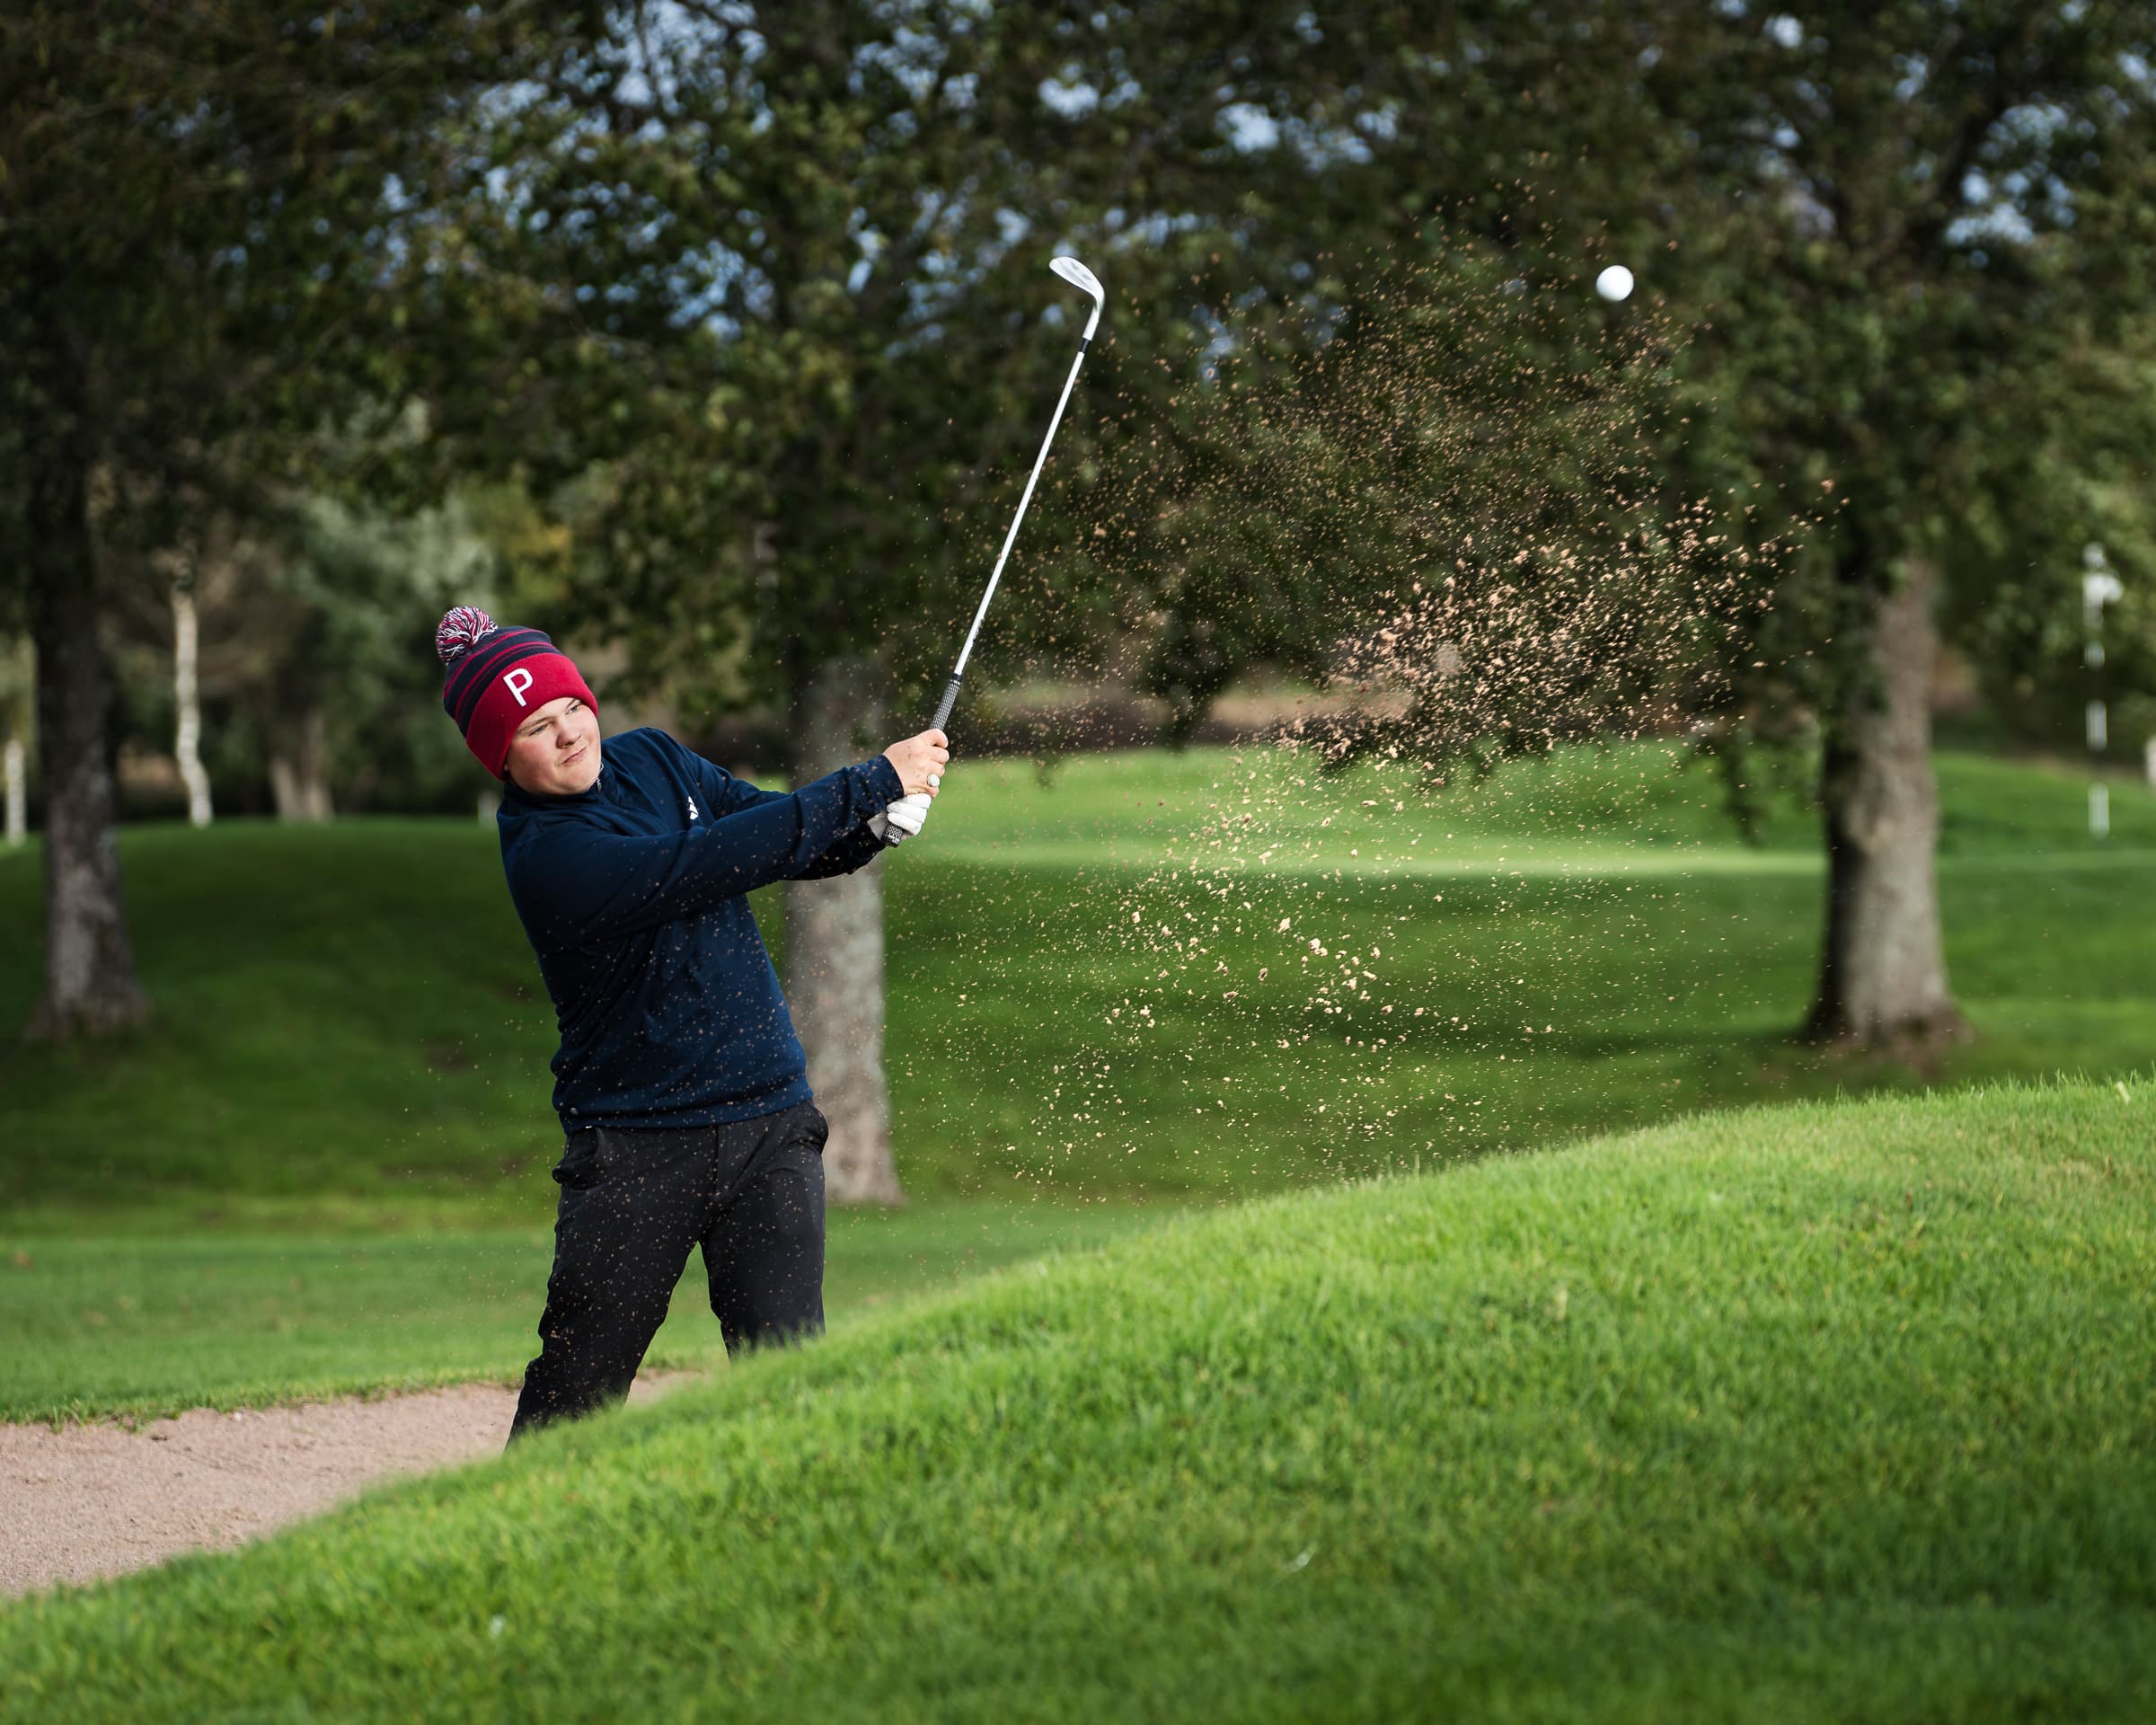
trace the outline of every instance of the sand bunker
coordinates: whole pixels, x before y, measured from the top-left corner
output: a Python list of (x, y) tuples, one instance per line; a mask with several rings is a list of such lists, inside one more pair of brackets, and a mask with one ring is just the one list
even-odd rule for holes
[[(383, 1397), (227, 1412), (197, 1410), (128, 1430), (110, 1423), (0, 1426), (0, 1596), (14, 1596), (63, 1582), (82, 1583), (156, 1564), (186, 1551), (234, 1547), (331, 1508), (374, 1482), (497, 1455), (507, 1439), (518, 1393), (511, 1385), (480, 1384)], [(629, 1400), (641, 1403), (702, 1375), (685, 1372), (649, 1372), (638, 1377)]]

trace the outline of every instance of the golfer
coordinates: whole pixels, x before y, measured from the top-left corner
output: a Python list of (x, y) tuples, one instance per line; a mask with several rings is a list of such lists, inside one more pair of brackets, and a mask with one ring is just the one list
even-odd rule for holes
[(444, 703), (476, 757), (504, 783), (498, 823), (508, 888), (556, 1009), (561, 1046), (551, 1064), (566, 1147), (552, 1176), (561, 1188), (539, 1356), (528, 1365), (509, 1439), (625, 1396), (694, 1248), (702, 1247), (711, 1301), (729, 1353), (822, 1331), (825, 1120), (812, 1101), (803, 1053), (745, 894), (775, 880), (825, 878), (859, 869), (921, 818), (888, 808), (910, 792), (933, 797), (949, 758), (944, 733), (931, 730), (787, 794), (763, 791), (714, 766), (657, 729), (632, 730), (601, 742), (594, 698), (574, 665), (541, 632), (498, 624), (482, 611), (461, 606), (444, 616), (436, 641), (445, 670)]

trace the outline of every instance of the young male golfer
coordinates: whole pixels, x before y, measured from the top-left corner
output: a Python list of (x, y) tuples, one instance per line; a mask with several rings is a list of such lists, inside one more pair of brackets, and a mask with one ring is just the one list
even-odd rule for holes
[(539, 1357), (528, 1366), (509, 1441), (555, 1420), (582, 1414), (625, 1396), (694, 1247), (702, 1247), (711, 1304), (729, 1352), (822, 1330), (825, 1119), (812, 1102), (803, 1053), (745, 894), (772, 881), (829, 877), (862, 867), (888, 842), (887, 808), (909, 792), (934, 796), (949, 758), (944, 733), (931, 730), (785, 795), (734, 778), (653, 728), (600, 739), (595, 701), (574, 665), (539, 631), (499, 625), (480, 610), (461, 606), (444, 616), (436, 641), (445, 669), (444, 703), (478, 759), (504, 783), (498, 823), (508, 889), (558, 1013), (553, 1101), (568, 1141), (553, 1176), (561, 1189)]

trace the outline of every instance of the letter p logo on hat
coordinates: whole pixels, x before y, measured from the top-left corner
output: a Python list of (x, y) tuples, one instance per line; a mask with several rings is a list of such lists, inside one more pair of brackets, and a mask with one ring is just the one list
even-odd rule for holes
[(525, 691), (529, 689), (534, 680), (532, 672), (522, 668), (515, 668), (504, 674), (502, 680), (520, 707), (526, 707)]

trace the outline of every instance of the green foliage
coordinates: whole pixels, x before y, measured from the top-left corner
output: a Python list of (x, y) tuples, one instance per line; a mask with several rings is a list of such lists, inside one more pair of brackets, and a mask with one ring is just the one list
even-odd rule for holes
[(2156, 234), (2145, 212), (2156, 175), (2156, 93), (2146, 75), (2156, 17), (2151, 9), (1905, 4), (1721, 15), (1674, 31), (1641, 85), (1648, 102), (1620, 122), (1654, 136), (1696, 131), (1702, 173), (1667, 193), (1671, 252), (1650, 278), (1685, 318), (1711, 323), (1697, 347), (1700, 386), (1719, 402), (1689, 452), (1703, 473), (1744, 486), (1760, 478), (1783, 510), (1823, 505), (1813, 551), (1777, 580), (1773, 612), (1729, 699), (1736, 723), (1773, 731), (1811, 715), (1832, 729), (1871, 699), (1870, 612), (1912, 554), (1944, 564), (1948, 629), (1975, 650), (2004, 650), (1984, 567), (2068, 568), (2101, 518), (2065, 475), (2104, 462), (2144, 411), (2088, 380), (2144, 327)]
[[(205, 724), (203, 753), (221, 808), (229, 813), (265, 809), (264, 780), (272, 756), (292, 755), (305, 726), (321, 724), (327, 755), (323, 765), (342, 810), (465, 809), (486, 779), (442, 717), (432, 631), (444, 608), (460, 602), (495, 604), (499, 558), (460, 498), (399, 521), (316, 494), (275, 508), (246, 529), (228, 517), (213, 523), (188, 565), (199, 623), (199, 679)], [(117, 663), (126, 705), (119, 738), (156, 754), (170, 749), (173, 726), (172, 619), (165, 584), (146, 575), (126, 591)]]
[(1042, 270), (1046, 199), (1034, 194), (1038, 164), (1007, 125), (1038, 102), (1040, 19), (1027, 9), (934, 4), (891, 9), (817, 0), (754, 20), (721, 8), (623, 7), (589, 55), (564, 58), (490, 122), (489, 142), (504, 176), (448, 243), (460, 270), (522, 285), (504, 299), (504, 351), (515, 355), (517, 411), (443, 412), (434, 429), (443, 447), (517, 467), (573, 533), (571, 618), (587, 634), (623, 641), (644, 681), (670, 678), (683, 701), (700, 706), (789, 699), (824, 658), (870, 650), (925, 686), (928, 659), (943, 652), (959, 591), (982, 575), (1069, 348), (1034, 326), (1065, 295)]
[(397, 524), (317, 500), (305, 508), (281, 595), (300, 621), (275, 680), (283, 715), (319, 703), (326, 712), (331, 775), (353, 807), (467, 805), (473, 787), (486, 781), (439, 712), (440, 672), (432, 650), (433, 630), (442, 612), (453, 604), (489, 599), (494, 582), (492, 556), (454, 504)]
[[(2005, 734), (2023, 742), (2064, 751), (2082, 747), (2084, 702), (2099, 697), (2110, 705), (2110, 758), (2134, 765), (2144, 740), (2156, 735), (2156, 509), (2147, 482), (2149, 451), (2156, 447), (2156, 350), (2145, 334), (2113, 349), (2070, 354), (2054, 385), (2077, 435), (2019, 447), (2020, 472), (1984, 500), (1959, 526), (1956, 567), (1965, 597), (1951, 619)], [(2083, 541), (2101, 546), (2106, 568), (2120, 579), (2122, 597), (2105, 606), (2101, 623), (2102, 666), (2087, 666)]]
[(320, 1711), (356, 1717), (541, 1716), (726, 1710), (744, 1719), (1505, 1717), (1549, 1721), (2134, 1718), (2156, 1691), (2152, 1386), (2134, 1311), (2156, 1272), (2156, 1138), (2145, 1081), (1709, 1116), (1671, 1129), (1247, 1207), (994, 1278), (800, 1350), (763, 1357), (648, 1410), (554, 1430), (508, 1459), (401, 1485), (267, 1543), (0, 1611), (0, 1650), (18, 1699), (50, 1719)]
[[(1945, 562), (1953, 631), (2005, 690), (2024, 677), (2033, 639), (2063, 615), (2046, 575), (2121, 526), (2120, 487), (2146, 490), (2148, 288), (2156, 278), (2156, 13), (2148, 8), (1903, 3), (1886, 6), (1467, 5), (1294, 22), (1206, 7), (1187, 22), (1143, 7), (1073, 36), (1065, 83), (1108, 91), (1135, 69), (1131, 133), (1152, 146), (1146, 182), (1180, 226), (1097, 217), (1108, 277), (1138, 290), (1122, 327), (1146, 363), (1126, 366), (1127, 517), (1146, 546), (1119, 570), (1164, 612), (1153, 675), (1188, 709), (1253, 662), (1319, 671), (1345, 620), (1378, 615), (1432, 544), (1469, 557), (1545, 535), (1592, 556), (1621, 411), (1647, 418), (1618, 505), (1651, 497), (1674, 540), (1689, 503), (1711, 502), (1719, 532), (1766, 556), (1731, 564), (1692, 547), (1700, 631), (1648, 654), (1673, 706), (1711, 714), (1736, 783), (1750, 740), (1807, 739), (1873, 699), (1869, 619), (1911, 554)], [(1418, 714), (1420, 747), (1435, 757), (1519, 746), (1523, 703), (1467, 701), (1453, 689), (1449, 712)], [(1545, 456), (1538, 472), (1502, 460), (1475, 434), (1417, 452), (1414, 418), (1372, 399), (1389, 385), (1449, 406)], [(1298, 375), (1336, 347), (1355, 381), (1282, 438)], [(1417, 325), (1436, 335), (1387, 375), (1351, 367), (1359, 335)], [(1510, 281), (1543, 322), (1533, 366), (1515, 365), (1496, 293)], [(1586, 294), (1586, 279), (1613, 259), (1636, 268), (1639, 297), (1613, 320)], [(1588, 376), (1610, 380), (1601, 425), (1567, 385)], [(1223, 380), (1255, 355), (1232, 408), (1207, 375), (1224, 348)], [(2116, 533), (2133, 585), (2156, 584), (2125, 531)], [(1612, 372), (1629, 342), (1651, 361), (1629, 379)], [(1551, 718), (1574, 718), (1561, 676), (1545, 698)], [(1570, 596), (1535, 568), (1553, 615)], [(1625, 338), (1597, 349), (1605, 320)]]
[(382, 259), (410, 243), (456, 163), (440, 125), (456, 104), (519, 69), (526, 22), (435, 0), (410, 0), (337, 17), (311, 4), (266, 4), (238, 9), (193, 1), (156, 10), (94, 1), (11, 8), (0, 23), (0, 57), (21, 73), (0, 125), (0, 323), (9, 426), (40, 428), (16, 456), (48, 464), (57, 449), (105, 466), (111, 480), (100, 510), (107, 540), (148, 547), (169, 544), (201, 504), (308, 471), (319, 432), (371, 397), (380, 347), (401, 319), (385, 299)]

